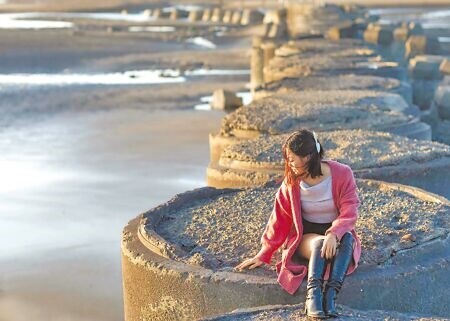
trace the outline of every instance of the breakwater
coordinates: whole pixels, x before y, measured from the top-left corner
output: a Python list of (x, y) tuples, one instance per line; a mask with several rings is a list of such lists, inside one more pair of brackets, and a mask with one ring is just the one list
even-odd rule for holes
[[(254, 100), (251, 104), (236, 109), (224, 117), (221, 128), (210, 135), (211, 163), (208, 169), (208, 181), (218, 186), (233, 176), (232, 188), (246, 185), (246, 189), (219, 189), (207, 187), (177, 195), (172, 200), (136, 217), (125, 227), (122, 238), (122, 252), (125, 312), (125, 320), (188, 320), (205, 318), (239, 309), (275, 304), (293, 304), (304, 300), (305, 285), (292, 297), (279, 288), (273, 266), (241, 273), (231, 269), (240, 259), (254, 255), (277, 188), (271, 180), (279, 175), (282, 164), (279, 148), (283, 135), (301, 126), (318, 130), (334, 157), (352, 165), (357, 175), (378, 179), (358, 181), (362, 203), (357, 230), (362, 234), (364, 257), (356, 274), (347, 279), (340, 299), (342, 303), (361, 310), (383, 310), (443, 317), (449, 314), (448, 303), (433, 299), (433, 294), (445, 290), (448, 272), (450, 203), (444, 196), (435, 195), (448, 189), (449, 146), (431, 140), (446, 141), (447, 135), (440, 128), (448, 123), (445, 104), (446, 86), (442, 82), (447, 74), (447, 58), (436, 55), (441, 52), (434, 39), (424, 35), (416, 24), (382, 25), (358, 6), (289, 6), (268, 11), (250, 50), (251, 60), (250, 84)], [(418, 187), (424, 180), (431, 184)], [(435, 168), (434, 175), (425, 176)]]

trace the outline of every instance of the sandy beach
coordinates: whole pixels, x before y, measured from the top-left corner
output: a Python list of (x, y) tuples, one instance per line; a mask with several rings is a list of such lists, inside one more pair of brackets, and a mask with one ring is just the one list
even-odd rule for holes
[[(0, 276), (0, 321), (48, 321), (53, 320), (88, 321), (123, 321), (120, 251), (120, 231), (132, 217), (170, 199), (173, 195), (205, 185), (205, 172), (209, 161), (208, 134), (218, 129), (225, 112), (195, 109), (203, 97), (221, 88), (237, 92), (247, 92), (249, 60), (248, 51), (251, 42), (249, 29), (232, 29), (222, 34), (220, 25), (206, 26), (199, 25), (188, 30), (183, 25), (171, 24), (178, 30), (169, 35), (162, 32), (128, 32), (129, 28), (143, 23), (118, 20), (100, 20), (81, 18), (49, 19), (77, 24), (80, 28), (40, 29), (0, 29), (0, 151)], [(0, 1), (0, 12), (60, 11), (119, 12), (124, 9), (135, 12), (169, 5), (168, 1), (113, 0), (103, 1), (25, 1)], [(137, 83), (142, 70), (153, 71), (161, 76), (153, 83)], [(183, 1), (177, 4), (216, 5), (219, 1)], [(121, 84), (107, 83), (127, 72), (132, 72)], [(199, 37), (207, 39), (215, 48), (199, 44), (191, 40)], [(263, 1), (246, 1), (246, 6), (259, 6)], [(164, 74), (169, 69), (178, 72), (176, 76)], [(444, 1), (435, 0), (433, 4), (448, 4)], [(238, 6), (238, 0), (226, 4)], [(214, 76), (206, 71), (218, 71)], [(236, 71), (228, 74), (222, 70)], [(426, 3), (418, 0), (417, 5)]]

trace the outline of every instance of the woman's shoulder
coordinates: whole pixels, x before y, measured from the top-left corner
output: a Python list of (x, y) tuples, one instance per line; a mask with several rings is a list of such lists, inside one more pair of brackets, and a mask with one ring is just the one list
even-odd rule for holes
[(353, 175), (353, 172), (351, 168), (346, 164), (333, 160), (326, 160), (326, 162), (329, 166), (331, 170), (332, 173), (340, 175), (349, 175), (349, 174)]

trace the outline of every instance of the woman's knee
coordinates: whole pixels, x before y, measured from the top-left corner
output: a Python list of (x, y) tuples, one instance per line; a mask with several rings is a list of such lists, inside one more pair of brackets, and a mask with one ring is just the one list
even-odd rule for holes
[(311, 251), (316, 250), (321, 250), (323, 246), (324, 238), (322, 237), (316, 237), (310, 241), (310, 247)]

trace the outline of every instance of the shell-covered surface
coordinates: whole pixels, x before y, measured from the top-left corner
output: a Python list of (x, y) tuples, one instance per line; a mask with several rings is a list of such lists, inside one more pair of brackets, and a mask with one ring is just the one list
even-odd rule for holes
[(301, 127), (319, 130), (351, 129), (356, 128), (381, 129), (391, 128), (397, 124), (403, 124), (411, 120), (413, 116), (407, 114), (408, 106), (404, 99), (397, 94), (360, 90), (331, 90), (329, 91), (309, 91), (278, 94), (255, 101), (244, 107), (240, 108), (224, 117), (222, 121), (220, 134), (225, 136), (232, 135), (235, 130), (254, 131), (272, 134), (280, 134), (290, 132)]
[(280, 92), (312, 90), (321, 90), (325, 89), (330, 90), (363, 90), (386, 91), (396, 90), (401, 86), (401, 82), (397, 79), (367, 75), (362, 75), (344, 74), (346, 75), (320, 76), (312, 76), (300, 78), (288, 78), (267, 84), (264, 91), (269, 92)]
[[(273, 186), (230, 191), (215, 197), (204, 199), (197, 199), (192, 195), (192, 201), (173, 211), (168, 207), (159, 223), (153, 229), (167, 242), (179, 246), (183, 255), (171, 255), (175, 259), (190, 264), (198, 265), (215, 270), (229, 270), (243, 260), (256, 254), (260, 248), (260, 238), (271, 212), (277, 187)], [(356, 229), (362, 240), (362, 254), (360, 264), (378, 265), (387, 262), (397, 251), (421, 245), (428, 241), (448, 234), (450, 225), (450, 206), (439, 202), (427, 201), (410, 194), (373, 181), (358, 181), (359, 196), (361, 201)], [(273, 266), (248, 271), (249, 273), (263, 275), (274, 273)]]
[[(436, 159), (446, 157), (450, 158), (450, 146), (435, 142), (412, 139), (384, 132), (361, 130), (338, 130), (318, 133), (318, 138), (326, 153), (325, 157), (347, 164), (354, 170), (389, 166), (404, 165), (412, 163), (422, 163)], [(222, 165), (232, 161), (247, 162), (255, 165), (255, 170), (259, 167), (280, 167), (284, 165), (282, 154), (282, 145), (290, 134), (281, 135), (263, 135), (255, 139), (228, 146), (222, 153), (218, 164)]]
[(276, 50), (276, 56), (281, 57), (286, 57), (296, 55), (306, 56), (309, 55), (322, 55), (327, 54), (337, 56), (367, 56), (367, 57), (376, 55), (375, 47), (356, 39), (342, 39), (339, 41), (334, 42), (327, 39), (320, 38), (316, 39), (306, 39), (289, 41)]
[(296, 78), (314, 75), (319, 76), (331, 76), (343, 74), (349, 74), (387, 76), (402, 79), (406, 78), (406, 69), (400, 66), (397, 62), (383, 61), (378, 57), (360, 55), (352, 51), (341, 51), (328, 54), (316, 55), (290, 55), (286, 57), (281, 57), (277, 56), (270, 60), (269, 64), (265, 67), (264, 72), (266, 82), (272, 82), (291, 77)]

